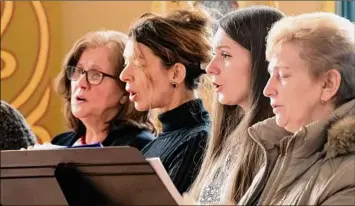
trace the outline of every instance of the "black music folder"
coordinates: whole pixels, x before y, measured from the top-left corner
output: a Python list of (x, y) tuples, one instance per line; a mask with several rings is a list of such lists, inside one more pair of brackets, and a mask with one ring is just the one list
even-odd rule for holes
[(1, 205), (178, 205), (182, 204), (182, 198), (169, 177), (159, 159), (155, 158), (151, 159), (145, 159), (141, 152), (134, 148), (128, 147), (106, 147), (104, 148), (82, 148), (68, 149), (9, 151), (1, 151)]

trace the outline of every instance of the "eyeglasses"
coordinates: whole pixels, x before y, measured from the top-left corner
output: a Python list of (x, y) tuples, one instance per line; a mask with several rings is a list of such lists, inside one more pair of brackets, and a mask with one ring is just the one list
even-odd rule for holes
[(83, 69), (73, 66), (67, 66), (66, 71), (66, 75), (69, 80), (76, 81), (85, 73), (86, 77), (86, 80), (92, 85), (99, 85), (102, 81), (104, 77), (109, 77), (116, 80), (118, 78), (112, 75), (101, 72), (94, 69), (89, 69), (91, 70), (86, 71)]

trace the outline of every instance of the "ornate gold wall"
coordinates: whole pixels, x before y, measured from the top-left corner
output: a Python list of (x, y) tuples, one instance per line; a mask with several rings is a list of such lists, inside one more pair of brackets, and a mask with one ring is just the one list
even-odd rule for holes
[[(145, 12), (166, 12), (174, 9), (192, 6), (191, 2), (185, 1), (109, 1), (105, 2), (101, 1), (1, 1), (1, 99), (6, 101), (21, 111), (36, 134), (42, 142), (50, 140), (53, 136), (66, 130), (61, 111), (62, 105), (61, 100), (53, 90), (53, 80), (58, 73), (64, 56), (75, 40), (88, 31), (100, 29), (117, 29), (126, 33), (131, 22)], [(277, 7), (288, 13), (298, 13), (316, 11), (334, 11), (335, 6), (334, 2), (325, 2), (315, 1), (311, 2), (267, 1), (241, 1), (239, 6), (243, 7), (255, 4), (266, 4)]]
[[(63, 129), (59, 111), (60, 105), (57, 98), (55, 98), (52, 87), (52, 79), (58, 71), (57, 66), (60, 62), (60, 58), (57, 54), (61, 53), (61, 45), (59, 41), (62, 28), (60, 22), (59, 7), (59, 3), (55, 2), (23, 2), (1, 1), (1, 99), (6, 100), (21, 111), (36, 134), (43, 140), (49, 140), (52, 135), (59, 132)], [(51, 15), (48, 15), (48, 11), (51, 11)]]

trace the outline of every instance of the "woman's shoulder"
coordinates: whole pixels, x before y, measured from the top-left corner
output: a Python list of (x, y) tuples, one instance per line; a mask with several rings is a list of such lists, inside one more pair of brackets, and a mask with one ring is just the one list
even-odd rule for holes
[(147, 129), (141, 129), (137, 130), (136, 138), (141, 140), (144, 141), (151, 141), (155, 139), (156, 138), (152, 132), (153, 131), (151, 131)]
[(112, 141), (111, 145), (112, 144), (116, 146), (120, 146), (127, 145), (134, 147), (135, 147), (140, 150), (149, 143), (155, 139), (155, 137), (153, 133), (148, 129), (144, 128), (134, 125), (126, 125), (124, 126), (116, 129), (110, 132), (109, 137)]
[(201, 125), (191, 128), (187, 128), (178, 132), (180, 133), (173, 136), (176, 136), (172, 138), (172, 143), (173, 147), (177, 150), (179, 150), (182, 148), (188, 148), (205, 147), (209, 134), (210, 128), (206, 125)]
[(201, 124), (189, 129), (187, 132), (187, 136), (186, 140), (188, 141), (192, 139), (196, 139), (206, 138), (209, 134), (210, 130), (210, 126), (207, 122), (206, 124)]
[(72, 131), (67, 132), (61, 133), (55, 136), (51, 141), (52, 144), (58, 145), (69, 146), (73, 141), (75, 142), (77, 138), (77, 133)]
[(320, 199), (320, 202), (324, 202), (324, 205), (331, 205), (331, 203), (336, 202), (341, 203), (337, 205), (344, 205), (349, 204), (349, 199), (351, 203), (354, 201), (355, 177), (354, 173), (355, 169), (355, 154), (347, 154), (347, 155), (335, 157), (336, 158), (329, 159), (323, 164), (318, 175), (318, 183), (322, 189), (320, 194), (316, 194), (316, 196), (325, 198), (327, 199)]
[[(165, 133), (161, 133), (159, 136), (160, 139), (164, 139), (167, 138), (171, 139), (173, 144), (185, 144), (188, 142), (206, 139), (209, 135), (210, 131), (210, 127), (209, 124), (208, 124), (203, 123), (192, 127), (185, 127), (178, 130), (173, 131)], [(173, 142), (175, 142), (177, 143), (173, 143)]]
[(145, 127), (143, 127), (139, 125), (133, 124), (129, 122), (121, 125), (112, 129), (113, 130), (109, 133), (115, 134), (116, 133), (123, 134), (126, 136), (134, 137), (138, 139), (148, 140), (152, 140), (155, 139), (155, 136), (154, 136), (152, 131)]

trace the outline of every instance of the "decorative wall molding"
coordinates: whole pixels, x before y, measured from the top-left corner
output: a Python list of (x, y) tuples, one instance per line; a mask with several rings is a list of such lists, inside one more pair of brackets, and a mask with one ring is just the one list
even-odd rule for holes
[[(10, 104), (17, 109), (26, 104), (37, 90), (42, 79), (43, 79), (47, 64), (48, 58), (50, 40), (49, 37), (49, 31), (47, 15), (41, 2), (39, 1), (31, 1), (30, 3), (36, 18), (36, 24), (38, 25), (39, 43), (38, 55), (37, 56), (36, 63), (33, 74), (31, 75), (29, 83), (22, 86), (24, 87), (21, 91)], [(50, 85), (48, 85), (45, 90), (44, 94), (35, 108), (31, 111), (29, 115), (25, 117), (33, 131), (39, 139), (39, 142), (50, 141), (51, 136), (47, 130), (43, 126), (37, 125), (38, 121), (42, 118), (48, 108), (50, 96)], [(1, 49), (1, 60), (4, 66), (1, 71), (1, 80), (7, 78), (11, 78), (11, 76), (18, 68), (16, 55), (2, 48)], [(9, 1), (1, 1), (2, 14), (1, 17), (1, 38), (6, 34), (6, 30), (9, 26), (14, 15), (14, 7), (17, 2)]]

